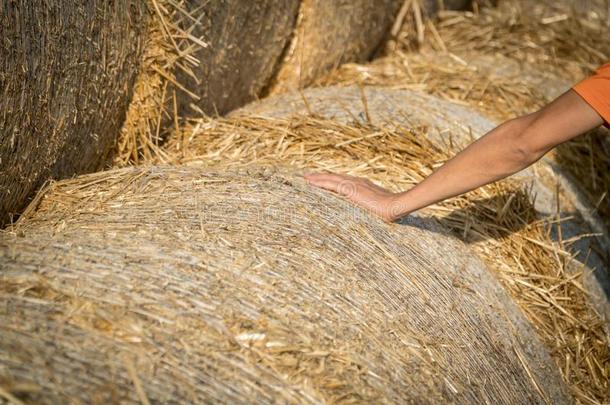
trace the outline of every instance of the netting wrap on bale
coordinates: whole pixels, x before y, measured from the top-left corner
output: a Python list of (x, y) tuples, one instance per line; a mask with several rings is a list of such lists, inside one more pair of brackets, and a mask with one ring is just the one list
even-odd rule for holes
[(49, 402), (82, 401), (242, 401), (299, 403), (348, 401), (409, 402), (569, 403), (569, 398), (555, 367), (530, 326), (494, 278), (464, 246), (425, 221), (388, 225), (334, 196), (309, 187), (297, 176), (260, 171), (214, 173), (191, 168), (150, 167), (106, 172), (52, 184), (11, 231), (0, 235), (1, 291), (0, 392), (26, 400)]
[(25, 206), (28, 197), (49, 177), (63, 177), (99, 168), (112, 149), (130, 99), (142, 49), (142, 28), (147, 17), (144, 2), (133, 0), (76, 2), (71, 0), (59, 1), (27, 1), (4, 1), (0, 7), (0, 156), (0, 224), (6, 223)]

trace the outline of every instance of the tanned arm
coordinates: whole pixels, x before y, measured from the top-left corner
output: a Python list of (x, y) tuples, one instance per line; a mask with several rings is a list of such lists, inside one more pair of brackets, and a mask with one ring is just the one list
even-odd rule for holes
[(393, 194), (365, 179), (344, 175), (319, 173), (305, 175), (306, 180), (311, 184), (343, 195), (355, 203), (376, 214), (388, 222), (396, 220), (426, 206), (467, 192), (487, 184), (497, 181), (524, 169), (537, 161), (552, 148), (602, 124), (604, 119), (573, 90), (569, 90), (547, 106), (534, 113), (505, 122), (474, 142), (442, 166), (426, 179), (408, 191)]

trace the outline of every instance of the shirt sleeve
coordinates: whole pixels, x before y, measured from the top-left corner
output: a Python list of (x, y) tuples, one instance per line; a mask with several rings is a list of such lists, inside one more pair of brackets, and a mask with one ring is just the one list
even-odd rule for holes
[(587, 78), (576, 84), (573, 88), (593, 109), (595, 109), (605, 122), (607, 127), (609, 127), (610, 117), (610, 61), (597, 70), (595, 74)]

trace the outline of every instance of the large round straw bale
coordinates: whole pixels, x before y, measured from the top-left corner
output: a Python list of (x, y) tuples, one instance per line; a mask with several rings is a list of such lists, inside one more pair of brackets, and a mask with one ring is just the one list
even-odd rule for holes
[(285, 402), (292, 403), (341, 401), (439, 403), (443, 402), (569, 403), (566, 387), (532, 329), (498, 283), (466, 247), (425, 221), (388, 225), (332, 195), (310, 188), (298, 177), (261, 171), (214, 173), (191, 168), (152, 167), (122, 169), (55, 183), (12, 230), (0, 235), (1, 282), (0, 287), (0, 386), (4, 393), (42, 402), (91, 401)]
[[(277, 95), (251, 104), (232, 113), (232, 117), (257, 116), (273, 118), (287, 118), (297, 114), (313, 114), (344, 122), (371, 122), (376, 125), (404, 126), (408, 127), (423, 126), (428, 128), (427, 135), (437, 146), (458, 150), (493, 128), (497, 123), (469, 108), (416, 91), (376, 87), (346, 87), (311, 88), (304, 91)], [(610, 320), (610, 304), (607, 293), (610, 289), (609, 275), (604, 270), (607, 266), (604, 251), (608, 251), (610, 242), (602, 220), (586, 197), (580, 192), (574, 180), (552, 161), (544, 160), (535, 167), (521, 172), (519, 176), (530, 181), (536, 194), (535, 207), (540, 214), (550, 217), (560, 214), (563, 219), (559, 238), (574, 238), (574, 251), (578, 253), (579, 266), (587, 266), (592, 270), (585, 273), (587, 288), (592, 292), (592, 300), (597, 310)], [(558, 183), (561, 198), (556, 196)], [(595, 233), (592, 237), (581, 237)]]
[[(266, 0), (262, 1), (226, 0), (209, 1), (195, 0), (187, 0), (187, 7), (191, 10), (189, 18), (182, 18), (180, 25), (192, 35), (207, 43), (207, 47), (202, 47), (192, 55), (201, 62), (193, 70), (193, 76), (179, 71), (177, 77), (184, 85), (200, 97), (200, 101), (193, 103), (206, 114), (224, 114), (256, 98), (267, 84), (295, 26), (299, 0)], [(182, 112), (190, 111), (190, 116), (199, 111), (189, 106), (194, 101), (187, 97), (181, 97), (179, 107)]]
[(389, 30), (394, 17), (403, 1), (399, 0), (338, 0), (334, 1), (320, 0), (302, 0), (296, 29), (289, 47), (271, 86), (270, 91), (276, 93), (307, 86), (317, 78), (343, 63), (350, 62), (362, 62), (369, 58)]
[(142, 28), (146, 19), (145, 4), (141, 1), (129, 0), (88, 2), (27, 0), (4, 2), (0, 9), (0, 158), (0, 225), (5, 223), (23, 208), (30, 194), (50, 177), (59, 178), (97, 169), (106, 159), (125, 116), (142, 48)]

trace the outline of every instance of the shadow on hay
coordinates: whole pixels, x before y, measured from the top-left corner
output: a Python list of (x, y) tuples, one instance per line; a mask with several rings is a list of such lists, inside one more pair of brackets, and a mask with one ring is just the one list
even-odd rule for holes
[(466, 243), (470, 244), (492, 239), (500, 240), (522, 230), (538, 220), (534, 206), (528, 198), (527, 192), (522, 191), (505, 193), (486, 198), (472, 201), (467, 206), (453, 210), (447, 216), (441, 217), (410, 216), (401, 220), (400, 224), (412, 226), (449, 236), (457, 237)]
[[(535, 209), (533, 201), (528, 198), (527, 192), (521, 190), (516, 193), (503, 193), (489, 198), (474, 200), (467, 206), (454, 210), (444, 217), (411, 215), (398, 222), (403, 225), (410, 226), (452, 237), (456, 237), (467, 244), (472, 244), (492, 240), (500, 241), (517, 232), (527, 231), (527, 227), (534, 227), (540, 219)], [(587, 242), (593, 235), (583, 235), (577, 224), (579, 220), (577, 212), (567, 218), (564, 213), (558, 222), (546, 223), (545, 228), (553, 240), (560, 240), (571, 245), (575, 253), (574, 260), (595, 270), (593, 274), (605, 296), (610, 298), (610, 278), (608, 272), (608, 255), (601, 251), (593, 250), (602, 260), (597, 262), (591, 255), (591, 245)]]

